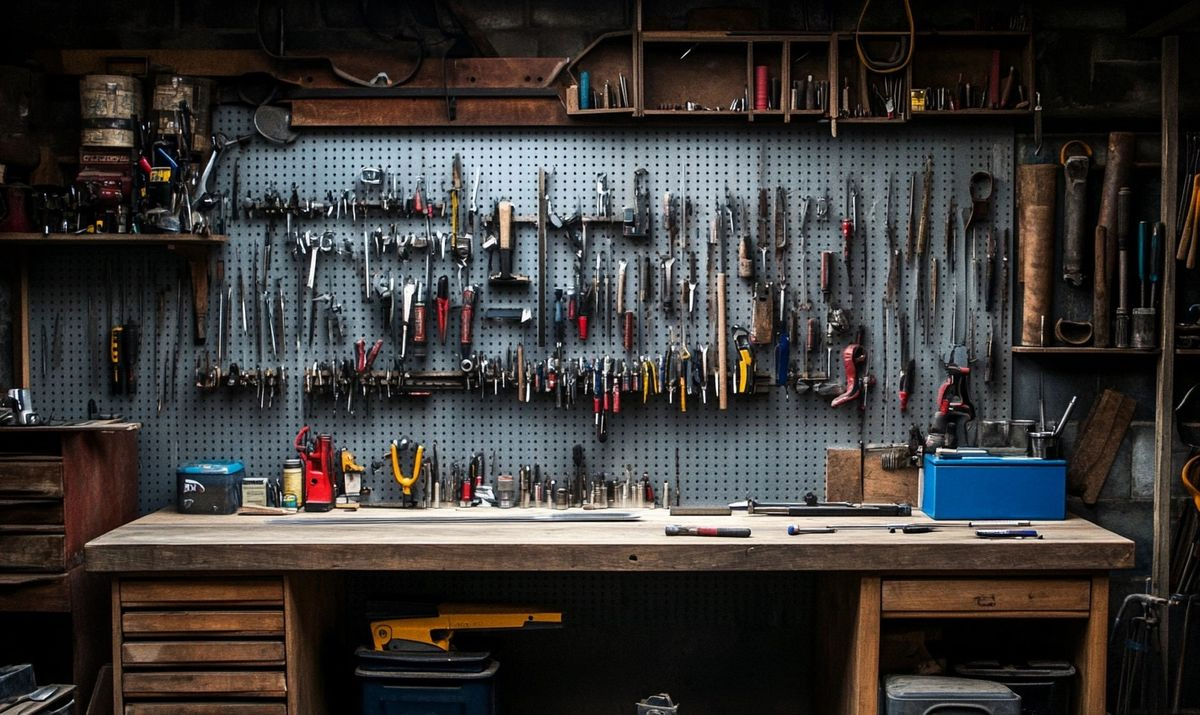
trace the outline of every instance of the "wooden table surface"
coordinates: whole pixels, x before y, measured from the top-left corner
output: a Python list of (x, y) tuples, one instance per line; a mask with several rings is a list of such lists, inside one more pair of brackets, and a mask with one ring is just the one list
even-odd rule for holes
[[(774, 571), (781, 570), (895, 572), (1094, 572), (1133, 567), (1134, 543), (1080, 518), (1032, 523), (1043, 539), (982, 539), (967, 526), (943, 526), (928, 534), (889, 533), (886, 528), (839, 529), (834, 533), (788, 536), (787, 525), (812, 526), (935, 522), (918, 513), (912, 517), (798, 518), (743, 514), (713, 517), (673, 517), (665, 510), (631, 510), (635, 521), (491, 523), (484, 518), (572, 517), (606, 512), (474, 508), (430, 510), (367, 509), (274, 516), (185, 516), (167, 508), (121, 527), (86, 544), (87, 570), (103, 572), (275, 571), (354, 570), (587, 571)], [(749, 538), (665, 536), (665, 525), (750, 527)]]

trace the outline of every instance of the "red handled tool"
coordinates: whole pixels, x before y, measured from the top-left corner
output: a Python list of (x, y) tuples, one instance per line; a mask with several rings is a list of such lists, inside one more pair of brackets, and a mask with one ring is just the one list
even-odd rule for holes
[(438, 278), (436, 291), (435, 304), (436, 320), (439, 336), (443, 345), (445, 344), (448, 330), (449, 303), (449, 298), (448, 277), (444, 275)]
[(295, 440), (294, 446), (303, 463), (305, 480), (304, 493), (304, 510), (314, 512), (330, 511), (334, 506), (337, 488), (336, 467), (334, 458), (335, 452), (332, 434), (319, 434), (314, 441), (307, 440), (311, 428), (306, 425), (300, 431)]

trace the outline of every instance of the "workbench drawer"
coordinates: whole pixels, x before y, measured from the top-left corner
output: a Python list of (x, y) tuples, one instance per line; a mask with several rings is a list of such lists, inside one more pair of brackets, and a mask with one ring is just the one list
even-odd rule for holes
[(172, 702), (166, 703), (148, 702), (127, 704), (124, 709), (124, 715), (287, 715), (286, 703), (206, 702)]
[(886, 579), (882, 581), (881, 607), (884, 617), (959, 616), (1004, 613), (1015, 615), (1057, 615), (1086, 617), (1090, 608), (1091, 586), (1088, 579)]
[[(29, 573), (11, 573), (0, 573), (0, 612), (39, 612), (46, 613), (71, 611), (71, 588), (79, 588), (77, 574), (70, 572), (45, 574)], [(75, 568), (81, 570), (82, 565)]]
[(62, 460), (58, 458), (40, 458), (32, 456), (12, 458), (0, 457), (0, 494), (7, 496), (54, 497), (62, 498), (63, 494), (63, 475)]
[(63, 503), (60, 499), (46, 498), (0, 498), (0, 528), (8, 529), (28, 525), (64, 525)]
[(229, 640), (207, 641), (180, 640), (176, 641), (127, 641), (122, 644), (122, 663), (127, 667), (170, 665), (268, 666), (283, 666), (285, 662), (285, 648), (282, 641), (245, 641)]
[(4, 569), (25, 570), (47, 572), (58, 572), (66, 570), (65, 543), (65, 536), (61, 534), (0, 534), (0, 570)]
[(205, 698), (284, 698), (287, 693), (285, 672), (280, 671), (249, 671), (125, 672), (122, 676), (122, 688), (126, 699), (145, 697), (190, 697), (201, 696)]
[(127, 637), (150, 636), (221, 636), (237, 638), (244, 637), (282, 637), (284, 633), (284, 615), (282, 610), (213, 610), (197, 611), (193, 610), (173, 611), (131, 611), (123, 613), (121, 617), (122, 633)]
[(123, 579), (120, 584), (120, 600), (123, 608), (153, 607), (179, 604), (195, 607), (213, 605), (283, 606), (283, 584), (281, 578), (262, 578), (257, 579), (223, 580), (137, 580)]

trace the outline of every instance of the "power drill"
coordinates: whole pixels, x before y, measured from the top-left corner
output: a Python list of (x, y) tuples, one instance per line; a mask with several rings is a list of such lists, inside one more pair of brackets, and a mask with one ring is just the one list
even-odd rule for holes
[(337, 486), (341, 481), (336, 472), (335, 451), (332, 434), (321, 434), (311, 441), (307, 439), (311, 428), (306, 425), (298, 433), (294, 445), (303, 463), (305, 480), (304, 509), (311, 512), (323, 512), (333, 509), (337, 492)]
[(947, 373), (947, 378), (939, 390), (937, 403), (938, 407), (925, 440), (925, 452), (930, 453), (941, 447), (954, 449), (958, 446), (958, 431), (959, 425), (973, 420), (975, 416), (974, 407), (969, 398), (969, 379), (971, 370), (968, 364), (965, 346), (954, 346), (949, 352), (943, 362), (943, 366)]

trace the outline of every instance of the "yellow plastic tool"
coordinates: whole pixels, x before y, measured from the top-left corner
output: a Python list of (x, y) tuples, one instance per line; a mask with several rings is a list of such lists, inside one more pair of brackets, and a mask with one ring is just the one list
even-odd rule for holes
[[(404, 438), (397, 442), (393, 440), (391, 444), (391, 461), (394, 478), (401, 486), (404, 495), (408, 496), (412, 495), (412, 485), (418, 481), (423, 459), (423, 445)], [(410, 474), (404, 474), (400, 462), (400, 453), (413, 451), (415, 455)]]
[(557, 628), (562, 626), (562, 613), (500, 604), (440, 604), (433, 615), (381, 620), (370, 623), (375, 650), (401, 650), (431, 646), (449, 652), (451, 640), (457, 630), (497, 630), (539, 628)]

